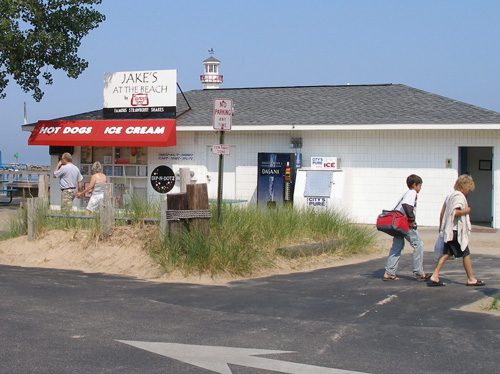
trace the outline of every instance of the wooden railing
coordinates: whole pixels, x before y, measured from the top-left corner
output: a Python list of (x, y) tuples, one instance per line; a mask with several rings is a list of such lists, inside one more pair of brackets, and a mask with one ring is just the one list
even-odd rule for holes
[(13, 170), (11, 169), (0, 169), (0, 190), (4, 195), (22, 196), (23, 198), (43, 195), (47, 197), (50, 174), (50, 170), (47, 168), (38, 168), (34, 170), (28, 168), (26, 169)]

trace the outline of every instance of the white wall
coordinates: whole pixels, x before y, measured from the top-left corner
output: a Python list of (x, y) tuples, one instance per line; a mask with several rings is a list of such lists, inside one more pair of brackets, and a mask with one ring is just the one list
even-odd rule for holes
[[(223, 199), (232, 199), (245, 200), (250, 203), (256, 203), (257, 167), (257, 152), (292, 152), (289, 146), (289, 135), (276, 133), (248, 133), (228, 132), (225, 136), (225, 143), (231, 146), (229, 156), (224, 156)], [(170, 166), (176, 173), (180, 167), (188, 167), (195, 172), (196, 183), (208, 183), (209, 199), (217, 199), (218, 169), (218, 156), (211, 153), (210, 149), (211, 145), (219, 143), (219, 134), (215, 132), (192, 133), (182, 132), (177, 132), (177, 145), (173, 147), (149, 149), (149, 175), (155, 166), (164, 165)], [(161, 159), (161, 153), (178, 154), (195, 154), (192, 160)], [(152, 188), (148, 183), (148, 196), (159, 196)], [(171, 193), (179, 192), (179, 187), (177, 183)]]
[[(289, 146), (291, 137), (301, 137), (303, 141), (303, 167), (309, 167), (311, 156), (335, 156), (340, 158), (344, 176), (343, 209), (357, 222), (373, 224), (381, 209), (392, 209), (406, 189), (405, 178), (412, 173), (420, 175), (424, 182), (418, 201), (417, 222), (425, 226), (436, 226), (444, 197), (451, 191), (458, 172), (458, 146), (479, 147), (500, 147), (500, 131), (490, 130), (392, 130), (379, 131), (322, 131), (242, 132), (234, 131), (226, 133), (225, 143), (231, 145), (231, 156), (225, 156), (224, 199), (244, 199), (252, 204), (256, 204), (257, 166), (257, 152), (293, 153)], [(149, 148), (149, 175), (156, 165), (169, 165), (176, 173), (180, 167), (188, 167), (195, 172), (194, 180), (199, 183), (209, 183), (209, 198), (215, 199), (217, 188), (217, 156), (210, 154), (209, 147), (213, 144), (218, 144), (218, 134), (214, 132), (177, 132), (177, 146), (162, 148)], [(493, 197), (494, 227), (500, 228), (500, 198), (500, 173), (498, 161), (493, 156), (493, 167), (495, 191)], [(60, 194), (57, 179), (51, 178), (51, 203), (59, 206)], [(177, 155), (192, 155), (192, 159), (164, 159), (164, 154)], [(152, 188), (148, 178), (148, 196), (155, 198), (161, 197)], [(79, 164), (79, 147), (75, 147), (75, 163)], [(445, 168), (446, 159), (452, 159), (452, 168)], [(57, 163), (57, 157), (51, 157), (52, 170)], [(179, 192), (179, 184), (171, 192)]]
[[(225, 143), (233, 145), (231, 152), (232, 162), (226, 162), (224, 181), (225, 198), (245, 199), (251, 203), (256, 203), (257, 165), (257, 152), (294, 152), (289, 148), (290, 137), (303, 137), (303, 167), (309, 167), (311, 156), (335, 156), (341, 158), (341, 167), (345, 173), (344, 197), (346, 210), (356, 221), (364, 223), (374, 223), (376, 217), (382, 209), (393, 208), (407, 188), (405, 182), (407, 175), (414, 173), (420, 175), (424, 182), (418, 201), (417, 221), (420, 225), (437, 226), (441, 206), (446, 195), (452, 190), (454, 182), (458, 174), (458, 146), (481, 146), (496, 147), (500, 145), (500, 131), (490, 130), (387, 130), (383, 131), (360, 131), (260, 132), (246, 133), (234, 131), (226, 133)], [(214, 164), (208, 158), (207, 146), (218, 143), (218, 136), (216, 132), (200, 133), (196, 134), (177, 132), (177, 146), (168, 148), (168, 152), (175, 153), (193, 152), (195, 157), (192, 161), (170, 162), (155, 161), (155, 156), (166, 149), (150, 149), (150, 162), (171, 165), (175, 169), (182, 166), (196, 169), (200, 182), (206, 181), (209, 175), (212, 194), (209, 198), (214, 198), (217, 184), (217, 170), (206, 166)], [(495, 186), (500, 186), (500, 174), (497, 162), (494, 157), (493, 164)], [(500, 204), (494, 204), (494, 227), (499, 227)], [(230, 194), (231, 188), (228, 181), (234, 181), (234, 195)], [(452, 168), (446, 168), (446, 159), (452, 159)], [(500, 193), (497, 187), (494, 196), (495, 201), (500, 201), (496, 196)]]
[[(442, 203), (446, 195), (452, 190), (454, 182), (458, 174), (458, 146), (497, 146), (500, 142), (500, 131), (471, 131), (421, 130), (409, 131), (356, 131), (311, 133), (302, 135), (304, 144), (303, 148), (304, 166), (308, 163), (311, 156), (324, 154), (325, 149), (331, 149), (331, 155), (341, 157), (341, 167), (351, 173), (345, 188), (351, 191), (351, 215), (356, 221), (364, 223), (374, 223), (376, 216), (383, 209), (392, 209), (406, 189), (405, 180), (408, 175), (413, 173), (421, 176), (424, 182), (418, 201), (417, 221), (420, 225), (437, 226)], [(452, 160), (452, 169), (445, 168), (447, 158)], [(496, 171), (498, 163), (494, 159), (493, 167)], [(500, 211), (498, 206), (495, 211)]]

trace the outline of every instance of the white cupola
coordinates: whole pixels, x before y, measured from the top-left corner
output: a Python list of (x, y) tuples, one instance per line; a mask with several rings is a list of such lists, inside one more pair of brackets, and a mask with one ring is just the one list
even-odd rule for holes
[(219, 88), (221, 83), (223, 83), (223, 75), (219, 74), (219, 69), (220, 61), (214, 57), (213, 58), (214, 50), (212, 49), (209, 50), (210, 57), (209, 57), (203, 61), (204, 68), (204, 72), (200, 77), (200, 81), (203, 85), (203, 89), (215, 89)]

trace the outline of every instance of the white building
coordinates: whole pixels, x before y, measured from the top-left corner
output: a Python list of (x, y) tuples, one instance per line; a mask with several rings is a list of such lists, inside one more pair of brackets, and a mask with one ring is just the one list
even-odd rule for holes
[[(400, 84), (364, 85), (239, 88), (209, 89), (188, 91), (177, 97), (176, 146), (161, 148), (152, 147), (135, 150), (120, 148), (92, 149), (76, 146), (74, 150), (75, 164), (82, 164), (97, 160), (107, 164), (107, 172), (115, 184), (116, 194), (141, 193), (150, 197), (160, 196), (151, 187), (148, 176), (156, 166), (167, 165), (177, 172), (181, 167), (187, 167), (194, 171), (193, 182), (208, 183), (209, 197), (216, 199), (218, 156), (211, 153), (211, 146), (219, 142), (219, 136), (212, 126), (212, 114), (214, 98), (226, 98), (234, 100), (233, 129), (225, 134), (225, 143), (231, 146), (230, 155), (224, 156), (224, 198), (243, 200), (253, 205), (257, 200), (257, 153), (295, 153), (290, 144), (301, 139), (302, 167), (309, 167), (312, 156), (332, 156), (341, 160), (342, 196), (333, 196), (334, 205), (347, 212), (356, 222), (373, 223), (382, 209), (392, 209), (406, 188), (405, 179), (411, 173), (420, 175), (424, 182), (419, 198), (417, 220), (420, 225), (436, 226), (443, 201), (459, 174), (469, 172), (476, 181), (476, 191), (469, 196), (473, 222), (500, 228), (500, 164), (494, 156), (494, 149), (500, 147), (500, 113), (495, 112)], [(102, 109), (93, 112), (62, 118), (63, 120), (102, 119)], [(57, 181), (52, 181), (51, 202), (58, 206), (59, 198)], [(213, 61), (218, 70), (219, 61), (205, 60), (205, 70)], [(35, 125), (24, 125), (25, 130), (32, 130)], [(57, 163), (57, 156), (52, 156), (52, 167)], [(170, 192), (179, 192), (177, 186)]]

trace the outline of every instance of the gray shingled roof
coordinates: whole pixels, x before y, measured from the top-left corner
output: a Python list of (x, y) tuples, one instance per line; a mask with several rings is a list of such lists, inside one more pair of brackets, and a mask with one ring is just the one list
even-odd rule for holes
[[(177, 126), (211, 126), (213, 102), (214, 98), (228, 98), (233, 100), (235, 111), (233, 126), (244, 125), (308, 125), (403, 124), (500, 124), (500, 113), (478, 107), (400, 84), (382, 84), (376, 85), (310, 86), (255, 88), (229, 88), (209, 90), (193, 90), (184, 93), (191, 107), (190, 111), (180, 93), (177, 98)], [(90, 112), (65, 117), (61, 119), (102, 119), (102, 110)]]
[[(232, 126), (245, 125), (293, 125), (380, 124), (486, 124), (491, 123), (500, 124), (500, 113), (492, 111), (399, 84), (385, 84), (381, 85), (358, 85), (254, 88), (205, 90), (195, 90), (184, 93), (192, 109), (178, 118), (178, 125), (186, 126), (195, 125), (210, 125), (214, 98), (226, 98), (233, 99), (235, 110)], [(178, 115), (187, 108), (183, 99), (178, 97)]]

